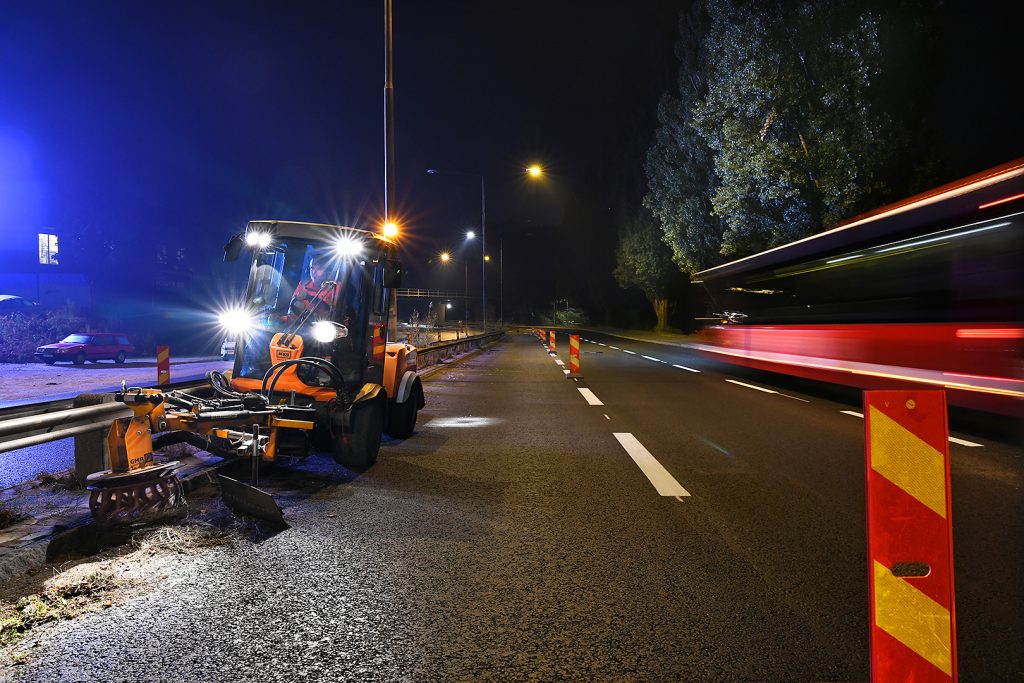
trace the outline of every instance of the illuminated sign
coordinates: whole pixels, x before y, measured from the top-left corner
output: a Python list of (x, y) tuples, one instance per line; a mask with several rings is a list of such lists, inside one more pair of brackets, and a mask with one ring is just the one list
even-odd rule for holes
[(50, 234), (38, 233), (39, 257), (39, 263), (43, 265), (59, 265), (58, 254), (58, 237), (54, 234)]

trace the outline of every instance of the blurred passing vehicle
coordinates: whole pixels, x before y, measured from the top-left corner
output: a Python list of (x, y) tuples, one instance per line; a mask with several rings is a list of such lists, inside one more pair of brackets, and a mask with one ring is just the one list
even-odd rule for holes
[(27, 315), (40, 315), (45, 312), (45, 308), (39, 304), (30, 300), (16, 295), (0, 294), (0, 315), (20, 314)]
[(119, 364), (124, 363), (127, 355), (135, 350), (126, 335), (115, 333), (77, 333), (69, 335), (59, 342), (38, 347), (34, 355), (48, 365), (61, 361), (69, 361), (79, 366), (87, 361), (96, 362), (102, 360), (111, 360)]
[(727, 362), (869, 389), (908, 388), (945, 388), (950, 404), (1014, 415), (1024, 414), (1024, 158), (856, 217), (822, 233), (694, 274), (694, 282), (702, 284), (712, 300), (717, 324), (704, 329), (693, 348)]

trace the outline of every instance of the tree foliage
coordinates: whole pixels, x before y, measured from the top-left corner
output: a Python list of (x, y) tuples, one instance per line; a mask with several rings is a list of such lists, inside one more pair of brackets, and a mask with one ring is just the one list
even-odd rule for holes
[(641, 290), (651, 304), (657, 317), (657, 331), (665, 330), (667, 324), (669, 297), (681, 281), (681, 273), (673, 263), (672, 253), (664, 242), (662, 234), (647, 212), (643, 211), (628, 218), (621, 224), (616, 255), (616, 266), (613, 273), (618, 284), (623, 288), (635, 287)]
[(882, 69), (879, 11), (853, 9), (837, 1), (809, 2), (706, 0), (681, 20), (679, 97), (665, 96), (659, 106), (659, 128), (646, 162), (649, 192), (644, 201), (655, 215), (680, 267), (693, 271), (812, 234), (890, 198), (891, 190), (880, 178), (896, 146), (893, 124), (876, 102), (875, 86)]

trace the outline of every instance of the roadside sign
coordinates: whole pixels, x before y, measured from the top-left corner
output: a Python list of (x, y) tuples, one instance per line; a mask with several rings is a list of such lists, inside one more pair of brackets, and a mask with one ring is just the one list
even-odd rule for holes
[(161, 386), (166, 385), (170, 383), (170, 366), (169, 359), (170, 347), (166, 346), (157, 346), (157, 367), (158, 373), (157, 384)]
[(951, 510), (946, 396), (944, 391), (864, 391), (870, 619), (871, 672), (873, 681), (953, 681), (957, 680)]

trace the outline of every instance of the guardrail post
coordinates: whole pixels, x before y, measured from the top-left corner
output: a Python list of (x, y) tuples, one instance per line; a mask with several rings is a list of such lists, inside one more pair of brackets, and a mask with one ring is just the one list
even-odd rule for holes
[[(84, 483), (88, 474), (108, 469), (106, 447), (107, 430), (99, 429), (74, 436), (74, 449), (75, 477), (80, 483)], [(73, 401), (73, 407), (77, 408), (102, 404), (106, 402), (112, 402), (112, 394), (83, 394), (76, 397)]]

